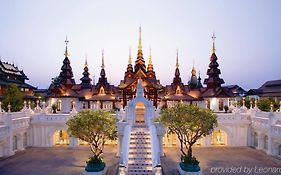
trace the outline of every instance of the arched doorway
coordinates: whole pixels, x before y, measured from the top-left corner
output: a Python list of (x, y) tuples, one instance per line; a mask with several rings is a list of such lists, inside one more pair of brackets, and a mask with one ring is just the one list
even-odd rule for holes
[(225, 131), (221, 130), (215, 130), (212, 134), (211, 146), (212, 145), (216, 146), (223, 145), (227, 145), (227, 133)]
[(54, 134), (54, 144), (57, 145), (69, 145), (69, 136), (67, 132), (63, 130), (58, 130), (60, 131), (56, 131)]
[(268, 150), (268, 136), (266, 136), (268, 135), (264, 136), (264, 149), (267, 150)]
[(256, 147), (258, 147), (258, 135), (255, 131), (254, 134), (254, 142), (253, 146)]
[(13, 136), (13, 149), (15, 152), (18, 148), (18, 141), (17, 138), (18, 140), (17, 136)]
[(145, 123), (145, 107), (143, 102), (138, 102), (136, 103), (135, 114), (135, 120), (136, 124), (140, 124)]

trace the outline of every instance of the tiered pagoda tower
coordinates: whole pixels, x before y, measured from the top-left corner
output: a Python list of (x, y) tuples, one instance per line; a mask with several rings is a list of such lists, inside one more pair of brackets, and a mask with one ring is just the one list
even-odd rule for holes
[(92, 78), (91, 80), (90, 75), (88, 67), (87, 59), (86, 58), (85, 65), (83, 75), (83, 77), (79, 80), (81, 80), (81, 84), (80, 84), (82, 89), (91, 89), (92, 87), (92, 83), (91, 85)]
[(144, 96), (150, 100), (153, 101), (154, 106), (157, 107), (158, 101), (161, 99), (157, 96), (162, 89), (162, 85), (161, 85), (159, 80), (156, 79), (156, 75), (153, 68), (151, 52), (150, 50), (149, 62), (148, 66), (146, 69), (145, 61), (143, 57), (142, 46), (141, 32), (141, 28), (139, 28), (139, 32), (138, 49), (137, 60), (136, 58), (134, 69), (133, 68), (131, 58), (131, 52), (129, 55), (129, 60), (127, 68), (127, 70), (125, 73), (124, 80), (121, 80), (121, 81), (118, 87), (122, 92), (122, 97), (123, 107), (127, 106), (127, 101), (135, 97), (136, 95), (136, 88), (138, 79), (142, 79), (145, 91), (144, 92)]
[(61, 72), (59, 76), (59, 83), (67, 87), (67, 88), (71, 88), (74, 84), (75, 86), (75, 81), (73, 77), (73, 74), (72, 69), (70, 63), (70, 61), (68, 57), (69, 56), (68, 51), (68, 42), (69, 42), (66, 37), (65, 43), (66, 43), (65, 55), (64, 53), (65, 57), (65, 58), (63, 62), (63, 66), (61, 68)]

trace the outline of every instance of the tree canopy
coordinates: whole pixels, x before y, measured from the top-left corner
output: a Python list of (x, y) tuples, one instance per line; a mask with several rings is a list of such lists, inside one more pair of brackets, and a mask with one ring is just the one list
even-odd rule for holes
[(23, 106), (23, 96), (22, 92), (18, 89), (17, 85), (13, 84), (9, 85), (6, 91), (3, 96), (3, 102), (2, 100), (3, 107), (7, 112), (8, 110), (8, 106), (10, 103), (11, 107), (11, 111), (13, 112), (16, 112), (21, 110)]
[(175, 133), (180, 141), (180, 147), (182, 156), (192, 157), (192, 145), (194, 145), (198, 139), (202, 137), (210, 134), (217, 125), (217, 117), (210, 109), (202, 108), (197, 106), (182, 104), (180, 103), (170, 108), (164, 109), (160, 112), (160, 117), (156, 119), (165, 126), (167, 127), (169, 133)]
[(101, 110), (94, 111), (90, 110), (82, 110), (84, 111), (78, 113), (67, 121), (68, 129), (69, 134), (74, 137), (78, 138), (87, 142), (90, 144), (91, 150), (93, 153), (95, 158), (100, 159), (100, 157), (103, 152), (104, 145), (107, 139), (108, 140), (113, 140), (117, 137), (116, 121), (115, 117), (110, 114), (112, 113)]

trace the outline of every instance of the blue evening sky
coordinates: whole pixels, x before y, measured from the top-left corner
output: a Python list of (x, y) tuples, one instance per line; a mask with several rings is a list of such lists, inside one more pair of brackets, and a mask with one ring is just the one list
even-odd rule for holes
[(173, 78), (175, 67), (176, 49), (179, 49), (180, 70), (182, 79), (185, 83), (189, 80), (193, 63), (197, 70), (201, 72), (202, 79), (206, 78), (206, 73), (208, 66), (212, 43), (211, 36), (214, 31), (216, 35), (216, 46), (218, 59), (222, 75), (227, 85), (236, 84), (240, 85), (246, 89), (257, 88), (264, 82), (268, 80), (280, 79), (281, 57), (281, 1), (277, 0), (211, 0), (207, 1), (197, 0), (107, 0), (50, 0), (46, 1), (40, 0), (0, 0), (0, 54), (2, 61), (8, 61), (17, 65), (30, 77), (29, 83), (40, 88), (47, 88), (51, 82), (51, 78), (59, 75), (64, 57), (65, 39), (66, 34), (69, 40), (69, 48), (71, 64), (76, 82), (80, 84), (85, 60), (85, 54), (87, 54), (91, 76), (98, 78), (100, 70), (102, 48), (105, 53), (105, 61), (107, 77), (110, 82), (117, 85), (124, 76), (127, 64), (129, 47), (132, 48), (133, 62), (137, 56), (138, 26), (142, 25), (142, 36), (144, 57), (147, 63), (148, 59), (149, 47), (151, 47), (154, 67), (156, 74), (162, 85), (170, 84)]

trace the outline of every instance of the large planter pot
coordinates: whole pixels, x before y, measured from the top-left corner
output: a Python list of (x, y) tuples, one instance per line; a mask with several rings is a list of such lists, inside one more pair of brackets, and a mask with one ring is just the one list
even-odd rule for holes
[(180, 174), (181, 175), (201, 175), (201, 173), (199, 165), (200, 164), (196, 165), (192, 164), (188, 164), (181, 162), (178, 166), (178, 170)]
[(86, 168), (85, 166), (85, 171), (88, 172), (99, 172), (104, 170), (105, 168), (105, 163), (101, 162), (103, 163), (89, 163), (91, 162), (87, 163)]

